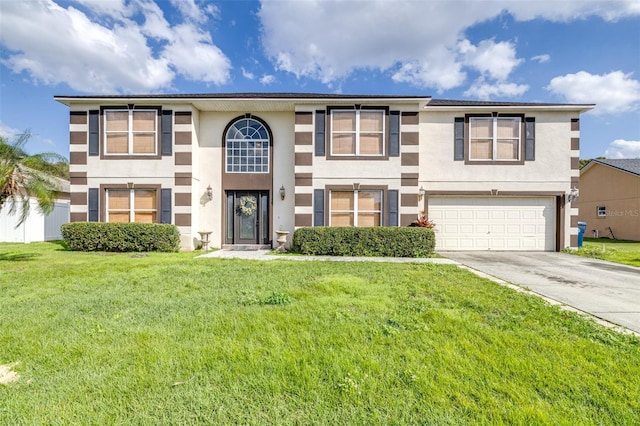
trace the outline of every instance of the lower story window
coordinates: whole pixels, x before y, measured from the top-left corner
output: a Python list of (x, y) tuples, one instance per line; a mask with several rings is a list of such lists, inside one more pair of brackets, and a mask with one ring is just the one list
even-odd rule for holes
[(329, 226), (354, 226), (363, 227), (380, 226), (382, 223), (382, 190), (360, 190), (352, 191), (332, 190), (330, 193), (330, 211)]
[(106, 198), (106, 202), (107, 222), (129, 222), (152, 223), (157, 222), (157, 191), (152, 189), (107, 189)]

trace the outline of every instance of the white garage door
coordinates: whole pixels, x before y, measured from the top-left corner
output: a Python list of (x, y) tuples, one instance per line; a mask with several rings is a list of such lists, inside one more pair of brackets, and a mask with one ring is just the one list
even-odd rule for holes
[(436, 223), (436, 250), (458, 250), (555, 251), (555, 231), (556, 214), (554, 197), (430, 197), (428, 203), (428, 217)]

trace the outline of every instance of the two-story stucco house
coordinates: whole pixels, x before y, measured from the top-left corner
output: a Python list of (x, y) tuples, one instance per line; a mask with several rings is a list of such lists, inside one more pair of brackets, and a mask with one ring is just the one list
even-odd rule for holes
[(300, 226), (407, 226), (423, 210), (435, 223), (438, 250), (557, 250), (577, 244), (577, 207), (569, 195), (579, 182), (579, 116), (594, 105), (580, 105), (439, 100), (421, 96), (332, 95), (295, 93), (229, 94), (110, 96), (59, 96), (54, 98), (70, 108), (71, 221), (138, 221), (176, 224), (181, 232), (183, 249), (192, 249), (200, 244), (200, 232), (210, 232), (211, 247), (273, 244), (276, 229), (293, 231)]

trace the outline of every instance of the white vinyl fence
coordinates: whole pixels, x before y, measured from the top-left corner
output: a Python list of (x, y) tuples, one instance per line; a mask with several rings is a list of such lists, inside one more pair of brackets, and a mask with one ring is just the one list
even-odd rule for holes
[(70, 212), (70, 204), (68, 200), (60, 200), (56, 202), (53, 210), (47, 217), (40, 211), (36, 201), (31, 199), (30, 204), (30, 214), (25, 222), (16, 228), (21, 211), (20, 207), (13, 215), (8, 215), (9, 207), (7, 204), (0, 212), (0, 242), (13, 242), (26, 243), (40, 241), (49, 241), (62, 239), (60, 228), (62, 224), (69, 222)]

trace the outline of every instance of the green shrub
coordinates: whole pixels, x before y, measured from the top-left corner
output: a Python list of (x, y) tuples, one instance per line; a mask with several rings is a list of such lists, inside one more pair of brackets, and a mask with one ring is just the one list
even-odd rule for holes
[(61, 230), (64, 241), (69, 249), (75, 251), (139, 252), (153, 251), (168, 252), (177, 252), (180, 247), (180, 235), (176, 226), (168, 224), (133, 223), (74, 222), (62, 225)]
[(359, 256), (404, 257), (428, 257), (433, 254), (435, 245), (435, 236), (431, 229), (416, 227), (370, 227), (366, 228), (352, 227), (310, 227), (297, 229), (294, 233), (292, 241), (292, 250), (306, 255)]

